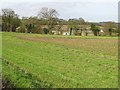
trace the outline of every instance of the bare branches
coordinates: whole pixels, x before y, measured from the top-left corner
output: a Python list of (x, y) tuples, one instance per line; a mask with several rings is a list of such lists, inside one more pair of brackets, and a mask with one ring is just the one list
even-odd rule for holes
[(55, 27), (55, 23), (57, 22), (56, 19), (58, 15), (57, 11), (54, 9), (50, 9), (45, 7), (41, 9), (38, 13), (38, 18), (41, 19), (47, 20), (47, 27), (50, 35), (52, 32), (52, 31)]
[(58, 14), (58, 12), (54, 9), (50, 9), (45, 7), (41, 9), (38, 13), (38, 18), (40, 18), (48, 20), (55, 18), (57, 18)]

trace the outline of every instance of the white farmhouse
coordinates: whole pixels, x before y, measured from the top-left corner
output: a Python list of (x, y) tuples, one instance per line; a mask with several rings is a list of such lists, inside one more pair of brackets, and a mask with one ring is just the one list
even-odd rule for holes
[(70, 35), (70, 33), (68, 32), (63, 32), (63, 35)]

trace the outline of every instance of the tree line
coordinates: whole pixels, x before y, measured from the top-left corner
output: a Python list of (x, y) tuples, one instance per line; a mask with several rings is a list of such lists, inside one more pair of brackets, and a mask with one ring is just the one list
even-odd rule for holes
[[(35, 17), (23, 17), (20, 19), (18, 14), (16, 14), (14, 10), (10, 9), (2, 9), (2, 31), (9, 32), (16, 32), (31, 33), (48, 34), (53, 34), (53, 31), (56, 31), (61, 32), (57, 34), (61, 34), (63, 33), (63, 29), (62, 29), (64, 25), (68, 26), (69, 32), (70, 30), (70, 36), (72, 32), (73, 29), (75, 31), (75, 35), (78, 35), (78, 31), (85, 31), (87, 30), (85, 26), (90, 26), (90, 30), (92, 30), (94, 35), (97, 36), (98, 36), (101, 29), (100, 26), (104, 28), (105, 33), (111, 36), (112, 36), (112, 33), (116, 33), (117, 36), (118, 31), (117, 26), (115, 22), (107, 22), (103, 24), (105, 25), (99, 25), (95, 23), (91, 23), (86, 21), (82, 18), (77, 19), (75, 18), (74, 18), (67, 20), (59, 18), (57, 17), (59, 16), (58, 12), (54, 9), (43, 7), (45, 8), (43, 8), (39, 11), (37, 16)], [(87, 37), (87, 33), (86, 31), (86, 35)]]

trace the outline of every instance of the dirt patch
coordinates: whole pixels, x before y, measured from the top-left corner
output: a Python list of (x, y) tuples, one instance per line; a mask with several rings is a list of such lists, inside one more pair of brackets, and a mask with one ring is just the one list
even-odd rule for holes
[(45, 37), (37, 37), (23, 36), (17, 36), (17, 38), (24, 40), (36, 42), (48, 42), (55, 43), (59, 43), (67, 45), (75, 46), (76, 48), (76, 46), (82, 48), (86, 50), (97, 50), (98, 52), (100, 51), (101, 53), (101, 51), (109, 53), (113, 53), (116, 54), (118, 50), (118, 40), (113, 38), (109, 38), (97, 39), (83, 38), (59, 38)]

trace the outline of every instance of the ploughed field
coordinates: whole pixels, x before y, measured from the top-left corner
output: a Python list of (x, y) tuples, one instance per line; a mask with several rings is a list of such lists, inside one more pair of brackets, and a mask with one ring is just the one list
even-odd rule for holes
[(2, 64), (3, 80), (8, 81), (9, 83), (12, 87), (21, 88), (109, 88), (117, 88), (118, 84), (118, 38), (116, 37), (103, 37), (87, 36), (89, 37), (81, 36), (72, 36), (50, 35), (31, 34), (13, 33), (8, 33), (4, 32), (2, 35)]

